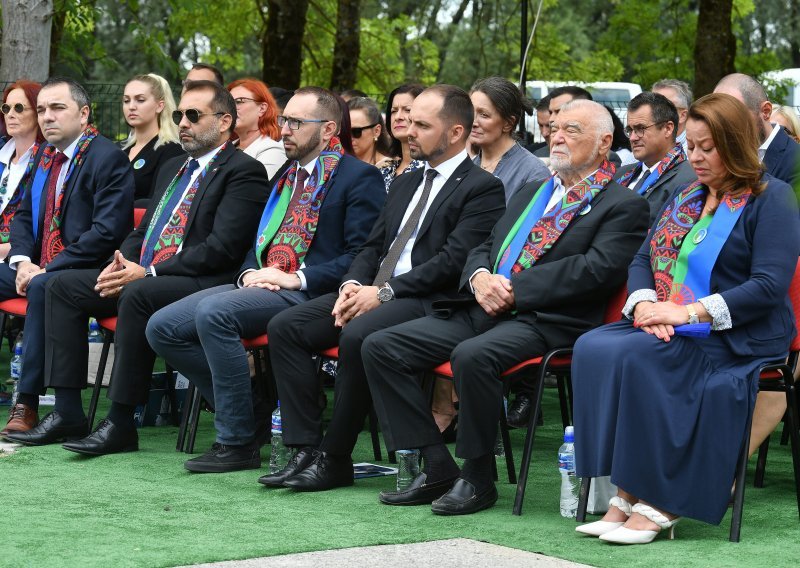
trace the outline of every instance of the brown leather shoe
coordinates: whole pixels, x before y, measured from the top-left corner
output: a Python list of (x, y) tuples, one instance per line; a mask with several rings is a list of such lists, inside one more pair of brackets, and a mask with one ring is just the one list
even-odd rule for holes
[(26, 405), (18, 403), (12, 407), (9, 413), (9, 419), (4, 429), (0, 432), (0, 436), (5, 436), (10, 433), (15, 432), (26, 432), (35, 427), (39, 423), (38, 413)]

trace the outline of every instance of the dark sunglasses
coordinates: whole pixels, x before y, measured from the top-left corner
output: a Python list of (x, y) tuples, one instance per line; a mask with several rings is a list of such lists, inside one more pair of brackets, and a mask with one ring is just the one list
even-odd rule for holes
[(12, 106), (6, 103), (0, 106), (0, 110), (4, 115), (8, 115), (11, 111), (13, 109), (16, 114), (22, 114), (23, 112), (31, 107), (24, 106), (22, 103), (17, 103)]
[(227, 113), (222, 112), (202, 113), (196, 109), (190, 108), (185, 111), (177, 110), (173, 111), (172, 115), (172, 119), (175, 124), (179, 125), (185, 115), (188, 121), (193, 124), (197, 124), (201, 117), (208, 115), (219, 116)]
[(380, 123), (374, 123), (369, 125), (361, 127), (351, 127), (351, 134), (352, 138), (360, 138), (364, 130), (370, 129), (378, 125)]

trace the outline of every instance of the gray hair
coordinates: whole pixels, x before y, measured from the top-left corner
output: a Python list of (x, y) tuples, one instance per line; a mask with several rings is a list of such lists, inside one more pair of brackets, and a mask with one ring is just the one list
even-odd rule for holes
[(674, 90), (680, 103), (680, 108), (688, 109), (690, 107), (693, 100), (693, 94), (689, 85), (683, 81), (675, 79), (663, 79), (654, 83), (651, 88), (651, 91), (656, 91), (661, 89), (670, 88)]
[(600, 136), (608, 134), (613, 137), (614, 131), (614, 126), (613, 121), (609, 112), (605, 107), (598, 103), (593, 101), (582, 99), (573, 99), (562, 106), (559, 111), (560, 114), (566, 111), (586, 109), (590, 117), (590, 124)]

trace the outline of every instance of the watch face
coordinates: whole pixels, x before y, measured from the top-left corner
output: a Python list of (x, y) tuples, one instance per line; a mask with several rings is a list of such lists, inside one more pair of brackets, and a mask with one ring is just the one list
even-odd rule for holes
[(390, 301), (393, 297), (391, 290), (387, 287), (379, 289), (378, 296), (379, 301), (383, 302)]

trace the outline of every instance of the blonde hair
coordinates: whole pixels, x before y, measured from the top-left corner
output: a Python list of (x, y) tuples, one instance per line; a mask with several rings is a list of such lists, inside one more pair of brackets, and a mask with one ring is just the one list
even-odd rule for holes
[(800, 120), (796, 112), (793, 107), (786, 105), (774, 105), (770, 119), (777, 114), (783, 117), (789, 123), (789, 127), (787, 129), (789, 136), (796, 141), (800, 140)]
[[(162, 145), (171, 142), (178, 142), (178, 128), (173, 122), (171, 117), (174, 110), (176, 110), (176, 104), (169, 83), (162, 77), (156, 74), (151, 73), (143, 75), (136, 75), (127, 82), (126, 85), (134, 81), (142, 82), (150, 86), (151, 93), (157, 101), (164, 101), (164, 106), (161, 112), (157, 114), (156, 118), (158, 123), (159, 129), (155, 146), (156, 149)], [(123, 149), (133, 146), (136, 142), (135, 130), (131, 130), (128, 137), (124, 142), (122, 146)]]

